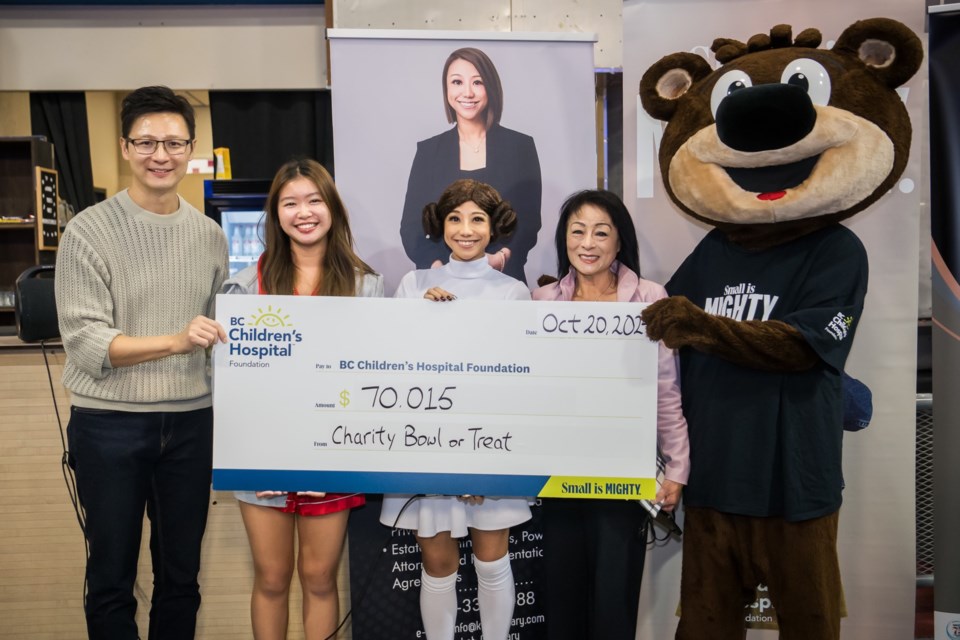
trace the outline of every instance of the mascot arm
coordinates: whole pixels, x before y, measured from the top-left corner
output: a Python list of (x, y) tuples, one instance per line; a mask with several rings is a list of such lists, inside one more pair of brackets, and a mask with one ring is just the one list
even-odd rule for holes
[(674, 349), (690, 347), (745, 367), (768, 371), (802, 371), (812, 368), (820, 359), (795, 327), (781, 321), (738, 321), (708, 314), (684, 296), (672, 296), (656, 302), (644, 309), (642, 315), (648, 337), (653, 340), (662, 340), (667, 347)]

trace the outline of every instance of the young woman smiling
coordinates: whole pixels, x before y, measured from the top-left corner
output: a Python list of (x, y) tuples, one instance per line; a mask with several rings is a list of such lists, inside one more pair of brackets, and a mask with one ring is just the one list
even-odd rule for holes
[[(364, 504), (364, 495), (315, 492), (256, 491), (236, 493), (252, 551), (255, 575), (251, 604), (253, 630), (256, 640), (281, 640), (286, 637), (290, 580), (296, 565), (303, 591), (303, 626), (306, 640), (319, 640), (332, 634), (338, 622), (337, 568), (344, 540), (350, 508)], [(224, 284), (223, 292), (230, 294), (320, 295), (382, 297), (383, 279), (355, 254), (348, 215), (329, 173), (315, 160), (303, 159), (284, 163), (274, 178), (266, 203), (266, 248), (258, 263), (238, 273)], [(295, 538), (299, 541), (299, 555), (294, 548)]]
[[(411, 495), (387, 495), (384, 500), (380, 523), (414, 531), (422, 553), (423, 566), (420, 597), (421, 614), (428, 640), (453, 640), (457, 610), (456, 584), (459, 561), (458, 538), (471, 537), (478, 583), (478, 597), (483, 636), (487, 640), (505, 640), (509, 632), (515, 599), (513, 574), (508, 553), (509, 528), (530, 519), (531, 514), (527, 499), (472, 496), (427, 496), (415, 500), (404, 509)], [(423, 211), (423, 229), (430, 237), (437, 240), (442, 237), (451, 257), (442, 267), (408, 272), (401, 281), (394, 297), (421, 298), (446, 303), (459, 298), (511, 300), (530, 300), (529, 291), (521, 282), (492, 268), (485, 252), (490, 243), (511, 233), (516, 223), (516, 213), (491, 186), (464, 178), (449, 185), (436, 203), (428, 204)]]

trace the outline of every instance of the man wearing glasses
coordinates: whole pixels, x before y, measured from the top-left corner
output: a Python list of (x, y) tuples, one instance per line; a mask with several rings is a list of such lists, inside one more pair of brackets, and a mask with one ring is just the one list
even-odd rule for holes
[(144, 87), (133, 92), (122, 101), (120, 151), (133, 172), (129, 188), (81, 212), (67, 225), (58, 250), (55, 287), (61, 333), (66, 354), (63, 383), (71, 392), (71, 415), (67, 431), (70, 465), (75, 471), (88, 549), (85, 608), (90, 639), (137, 640), (134, 594), (144, 509), (150, 520), (150, 544), (154, 578), (149, 625), (149, 640), (193, 638), (200, 601), (198, 581), (200, 550), (208, 510), (212, 460), (212, 408), (206, 356), (209, 346), (227, 339), (223, 329), (211, 319), (214, 297), (228, 273), (227, 243), (221, 228), (177, 195), (194, 148), (195, 120), (191, 105), (166, 87)]

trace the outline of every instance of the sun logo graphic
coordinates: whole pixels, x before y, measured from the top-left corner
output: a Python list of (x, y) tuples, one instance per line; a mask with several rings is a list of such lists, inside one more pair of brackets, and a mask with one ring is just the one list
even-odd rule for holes
[(261, 308), (257, 308), (257, 313), (251, 315), (250, 320), (250, 326), (261, 326), (272, 329), (277, 328), (293, 327), (289, 315), (284, 315), (282, 308), (273, 309), (272, 305), (268, 305), (266, 312)]

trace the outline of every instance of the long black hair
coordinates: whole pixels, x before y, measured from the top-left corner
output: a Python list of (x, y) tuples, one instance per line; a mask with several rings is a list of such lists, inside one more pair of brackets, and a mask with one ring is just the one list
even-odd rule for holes
[(562, 279), (569, 272), (570, 266), (566, 245), (567, 228), (570, 216), (579, 211), (583, 206), (588, 204), (598, 207), (609, 215), (618, 234), (620, 245), (616, 260), (640, 276), (639, 252), (636, 232), (630, 213), (620, 198), (610, 191), (593, 189), (580, 191), (568, 197), (561, 208), (555, 235), (555, 240), (558, 264), (558, 278)]

